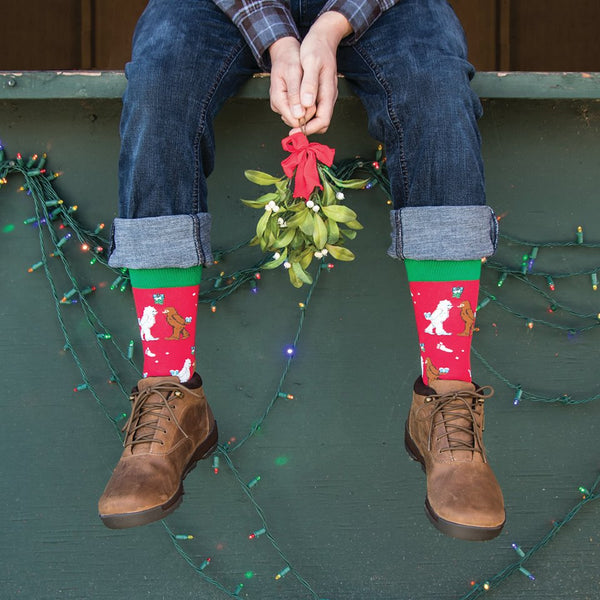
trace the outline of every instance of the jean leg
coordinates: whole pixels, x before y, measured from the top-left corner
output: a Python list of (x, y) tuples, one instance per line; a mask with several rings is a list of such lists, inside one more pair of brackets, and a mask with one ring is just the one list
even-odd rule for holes
[(210, 262), (210, 216), (207, 212), (207, 177), (214, 167), (214, 117), (223, 104), (258, 67), (238, 30), (211, 0), (151, 0), (136, 26), (131, 60), (126, 67), (128, 85), (124, 96), (121, 124), (121, 150), (119, 162), (119, 216), (113, 225), (113, 246), (110, 259), (111, 266), (136, 268), (187, 267)]
[(467, 60), (467, 51), (462, 27), (446, 0), (403, 0), (381, 16), (356, 44), (339, 49), (339, 67), (357, 91), (367, 110), (370, 133), (385, 144), (394, 206), (392, 213), (392, 246), (389, 253), (398, 258), (457, 260), (479, 258), (493, 254), (496, 242), (496, 223), (492, 210), (485, 205), (485, 189), (480, 136), (476, 120), (481, 116), (481, 103), (469, 86), (474, 70)]

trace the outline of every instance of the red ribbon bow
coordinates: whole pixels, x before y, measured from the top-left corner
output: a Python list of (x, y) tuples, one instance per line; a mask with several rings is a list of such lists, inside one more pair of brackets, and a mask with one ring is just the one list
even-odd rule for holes
[(295, 185), (292, 197), (308, 199), (315, 187), (323, 189), (317, 167), (317, 161), (331, 167), (334, 158), (335, 150), (325, 145), (309, 141), (303, 133), (299, 132), (282, 139), (282, 148), (292, 154), (281, 162), (285, 175), (290, 178), (295, 175)]

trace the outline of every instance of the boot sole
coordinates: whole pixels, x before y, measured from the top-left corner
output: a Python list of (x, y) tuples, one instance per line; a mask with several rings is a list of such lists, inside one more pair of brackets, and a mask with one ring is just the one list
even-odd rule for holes
[[(460, 524), (443, 519), (432, 508), (427, 497), (426, 497), (424, 506), (426, 515), (432, 524), (440, 531), (446, 535), (459, 539), (470, 541), (486, 541), (497, 537), (503, 529), (504, 523), (496, 527), (477, 527)], [(406, 421), (405, 428), (405, 447), (408, 454), (412, 460), (419, 462), (424, 473), (426, 473), (425, 461), (411, 437), (408, 428), (408, 421)]]
[(216, 420), (214, 426), (205, 441), (200, 444), (194, 453), (187, 465), (182, 476), (178, 489), (170, 499), (161, 505), (147, 510), (136, 512), (107, 515), (99, 515), (105, 526), (112, 529), (122, 529), (145, 525), (162, 519), (168, 516), (178, 508), (182, 502), (184, 493), (183, 481), (190, 472), (195, 468), (198, 461), (209, 457), (216, 450), (218, 442), (218, 430)]

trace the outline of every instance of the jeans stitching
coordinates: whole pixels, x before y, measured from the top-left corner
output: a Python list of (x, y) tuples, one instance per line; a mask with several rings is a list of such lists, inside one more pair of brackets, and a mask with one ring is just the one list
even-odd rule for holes
[(196, 215), (192, 215), (193, 236), (197, 259), (200, 263), (204, 262), (204, 257), (199, 244), (199, 217)]
[(371, 55), (365, 43), (358, 42), (352, 47), (356, 52), (372, 71), (376, 79), (384, 90), (386, 97), (386, 102), (387, 114), (399, 138), (399, 146), (400, 162), (402, 173), (403, 190), (405, 196), (404, 201), (408, 197), (409, 191), (408, 172), (404, 147), (404, 134), (402, 124), (393, 107), (391, 90), (387, 81), (381, 72), (377, 64), (371, 57)]
[(200, 212), (199, 191), (199, 173), (200, 141), (205, 131), (208, 108), (222, 82), (224, 74), (229, 70), (231, 66), (244, 49), (245, 43), (241, 40), (236, 48), (235, 46), (232, 51), (223, 61), (221, 69), (217, 72), (214, 82), (212, 86), (206, 95), (199, 118), (199, 124), (194, 141), (194, 150), (195, 164), (193, 190), (193, 212), (196, 213)]

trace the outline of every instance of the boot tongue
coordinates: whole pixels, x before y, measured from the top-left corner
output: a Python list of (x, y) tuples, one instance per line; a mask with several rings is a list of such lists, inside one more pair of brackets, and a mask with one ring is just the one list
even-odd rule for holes
[[(148, 439), (147, 443), (139, 441), (131, 446), (131, 454), (141, 453), (145, 453), (149, 451), (154, 438), (157, 432), (153, 427), (146, 427), (143, 425), (156, 425), (159, 420), (156, 414), (160, 409), (156, 408), (151, 412), (146, 412), (145, 408), (149, 408), (149, 404), (157, 404), (162, 400), (158, 394), (152, 394), (146, 399), (142, 408), (142, 415), (137, 420), (136, 424), (137, 428), (133, 436), (134, 441), (143, 438)], [(167, 384), (172, 383), (179, 383), (179, 378), (175, 376), (171, 377), (148, 377), (139, 381), (137, 385), (139, 392), (143, 392), (149, 388), (158, 384), (163, 383)]]
[[(442, 417), (445, 422), (444, 428), (449, 434), (447, 440), (449, 446), (457, 449), (450, 452), (453, 460), (462, 461), (482, 461), (482, 455), (478, 452), (474, 452), (467, 449), (475, 446), (474, 426), (478, 425), (474, 423), (468, 408), (469, 402), (473, 407), (473, 400), (466, 398), (462, 398), (449, 402), (435, 420), (441, 424)], [(452, 380), (438, 380), (429, 384), (439, 395), (450, 394), (454, 392), (475, 392), (476, 386), (471, 382)], [(459, 427), (464, 428), (468, 431), (461, 431)]]
[(176, 383), (180, 383), (180, 379), (176, 376), (163, 377), (149, 377), (142, 379), (138, 382), (137, 386), (140, 391), (144, 390), (159, 383), (170, 383), (174, 382)]

